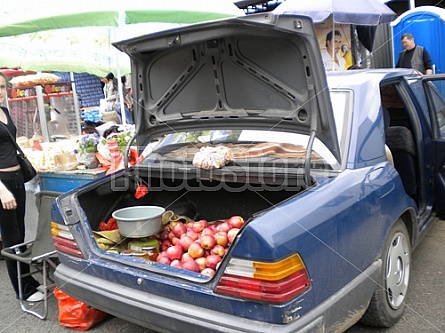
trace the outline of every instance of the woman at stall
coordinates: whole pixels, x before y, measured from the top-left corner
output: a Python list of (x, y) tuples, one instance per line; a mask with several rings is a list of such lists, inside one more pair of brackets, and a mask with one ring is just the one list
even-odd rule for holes
[[(121, 124), (122, 120), (120, 97), (117, 80), (113, 73), (108, 73), (106, 77), (101, 78), (102, 83), (104, 84), (103, 89), (105, 99), (107, 103), (107, 107), (108, 111), (112, 110), (117, 112), (119, 116)], [(132, 116), (127, 105), (124, 100), (124, 108), (126, 123), (129, 124), (134, 124)]]
[[(16, 138), (16, 128), (10, 116), (9, 111), (6, 107), (0, 107), (0, 120), (5, 126), (0, 126), (0, 224), (3, 246), (8, 247), (23, 243), (25, 238), (25, 218), (26, 196), (24, 181), (18, 162), (16, 146), (12, 141), (8, 131)], [(24, 299), (30, 302), (35, 302), (42, 301), (44, 297), (42, 286), (32, 276), (28, 276), (22, 279)], [(17, 296), (19, 291), (18, 286), (16, 261), (6, 260), (6, 265), (9, 277)], [(0, 104), (2, 104), (7, 97), (8, 79), (4, 73), (0, 72)], [(30, 271), (29, 265), (21, 264), (22, 275)]]

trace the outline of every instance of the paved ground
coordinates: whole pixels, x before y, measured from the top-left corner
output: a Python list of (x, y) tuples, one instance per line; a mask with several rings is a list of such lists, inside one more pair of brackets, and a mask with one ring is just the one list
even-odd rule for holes
[[(438, 221), (430, 231), (422, 243), (416, 250), (413, 257), (413, 265), (411, 291), (407, 300), (407, 310), (401, 321), (390, 329), (382, 329), (378, 330), (363, 326), (357, 325), (346, 332), (349, 333), (434, 333), (445, 332), (445, 277), (445, 221)], [(52, 296), (49, 301), (49, 315), (47, 320), (43, 321), (22, 312), (9, 284), (4, 261), (0, 261), (0, 278), (2, 289), (0, 289), (0, 333), (19, 333), (42, 332), (60, 333), (75, 332), (74, 330), (62, 327), (58, 321), (58, 307), (57, 300)], [(110, 316), (105, 321), (90, 329), (89, 332), (104, 333), (152, 333), (154, 332)], [(35, 219), (37, 214), (35, 209), (33, 196), (29, 195), (27, 214), (28, 238), (32, 238), (35, 231)]]
[(410, 291), (407, 298), (407, 309), (402, 318), (395, 326), (390, 329), (372, 330), (368, 327), (356, 325), (346, 332), (348, 333), (445, 333), (445, 226), (445, 221), (441, 220), (436, 223), (428, 233), (425, 238), (415, 251), (413, 257), (412, 277)]

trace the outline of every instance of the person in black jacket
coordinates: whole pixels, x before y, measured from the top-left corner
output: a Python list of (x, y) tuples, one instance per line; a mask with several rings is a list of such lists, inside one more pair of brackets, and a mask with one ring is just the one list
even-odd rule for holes
[[(9, 131), (15, 138), (17, 130), (6, 107), (0, 107), (0, 121), (6, 126), (0, 126), (0, 199), (1, 203), (0, 208), (0, 227), (2, 234), (3, 247), (10, 247), (24, 242), (25, 236), (25, 219), (26, 195), (24, 181), (17, 158), (17, 152), (16, 147), (7, 131)], [(28, 276), (22, 279), (24, 299), (30, 302), (34, 302), (43, 301), (44, 295), (39, 282), (35, 280), (32, 276)], [(6, 265), (9, 277), (18, 298), (17, 266), (15, 261), (6, 260)], [(0, 104), (7, 98), (8, 79), (4, 73), (0, 72)], [(22, 264), (21, 271), (23, 275), (30, 271), (29, 265)]]
[(419, 71), (423, 74), (429, 75), (433, 73), (433, 65), (430, 54), (424, 47), (416, 45), (413, 35), (410, 33), (404, 33), (401, 38), (402, 45), (405, 51), (400, 52), (398, 61), (395, 68), (411, 68), (415, 69)]

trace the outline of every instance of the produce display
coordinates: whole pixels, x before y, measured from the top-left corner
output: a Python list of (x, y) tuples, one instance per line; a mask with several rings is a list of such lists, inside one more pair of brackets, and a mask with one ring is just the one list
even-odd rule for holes
[[(71, 136), (70, 138), (53, 142), (41, 142), (41, 136), (37, 136), (30, 139), (23, 136), (17, 138), (17, 142), (25, 153), (29, 160), (38, 171), (45, 172), (51, 172), (93, 169), (101, 166), (107, 168), (109, 174), (123, 167), (123, 155), (127, 144), (134, 132), (134, 125), (113, 125), (116, 129), (106, 138), (96, 133), (76, 136)], [(137, 157), (136, 151), (133, 147), (130, 151), (130, 164), (134, 164)], [(111, 154), (110, 143), (115, 143), (117, 151), (117, 158)], [(99, 154), (100, 160), (98, 159)]]
[(21, 147), (30, 161), (33, 165), (38, 171), (45, 171), (56, 170), (60, 165), (58, 162), (57, 157), (60, 155), (71, 153), (77, 148), (76, 138), (75, 138), (65, 140), (56, 142), (43, 142), (39, 143), (41, 150), (37, 150), (30, 147), (31, 143), (27, 146), (19, 143)]
[(19, 88), (22, 87), (28, 87), (37, 85), (41, 85), (52, 84), (58, 82), (60, 79), (60, 77), (54, 74), (48, 73), (37, 73), (35, 74), (26, 75), (22, 76), (18, 76), (11, 79), (10, 82), (14, 88), (15, 87)]
[[(244, 219), (240, 216), (233, 216), (227, 219), (210, 222), (203, 219), (196, 221), (190, 221), (172, 220), (165, 224), (161, 232), (152, 236), (133, 240), (118, 238), (113, 242), (109, 235), (109, 231), (118, 231), (115, 219), (111, 218), (100, 223), (101, 232), (95, 232), (96, 243), (101, 249), (111, 253), (136, 256), (149, 260), (155, 260), (160, 263), (196, 272), (212, 277), (229, 247), (244, 224)], [(144, 244), (152, 248), (149, 254), (144, 252)], [(142, 245), (135, 246), (135, 242)], [(156, 255), (152, 256), (154, 250)]]

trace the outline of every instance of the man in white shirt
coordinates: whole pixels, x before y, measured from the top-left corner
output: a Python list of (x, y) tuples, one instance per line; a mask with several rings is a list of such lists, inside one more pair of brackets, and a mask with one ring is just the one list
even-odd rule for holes
[(331, 31), (326, 35), (326, 45), (325, 43), (326, 48), (321, 51), (322, 58), (324, 67), (326, 71), (339, 70), (346, 70), (346, 61), (343, 57), (338, 54), (342, 44), (342, 36), (339, 30)]

